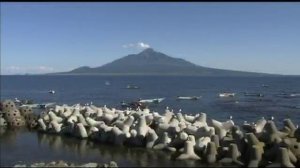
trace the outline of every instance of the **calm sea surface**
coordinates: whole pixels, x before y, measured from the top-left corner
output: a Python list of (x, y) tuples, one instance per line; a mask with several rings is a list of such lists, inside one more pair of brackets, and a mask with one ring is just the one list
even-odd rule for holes
[[(262, 117), (267, 117), (274, 116), (276, 121), (280, 126), (282, 119), (289, 117), (296, 124), (300, 124), (300, 97), (288, 98), (278, 95), (282, 93), (300, 93), (300, 77), (191, 77), (133, 76), (1, 76), (1, 100), (6, 99), (31, 99), (37, 103), (55, 102), (59, 104), (67, 104), (72, 105), (76, 103), (80, 103), (84, 104), (92, 101), (94, 105), (120, 108), (120, 102), (124, 101), (128, 102), (138, 100), (139, 98), (146, 99), (163, 97), (167, 98), (159, 104), (150, 106), (150, 109), (162, 113), (167, 106), (168, 106), (176, 112), (182, 108), (182, 113), (191, 114), (195, 114), (201, 112), (207, 113), (208, 117), (223, 121), (232, 116), (234, 121), (239, 124), (246, 120), (249, 122), (253, 122)], [(176, 165), (180, 166), (194, 166), (198, 164), (197, 162), (178, 162), (170, 161), (167, 154), (159, 152), (148, 151), (141, 149), (117, 148), (69, 138), (45, 135), (40, 135), (35, 132), (20, 130), (11, 131), (2, 129), (0, 133), (1, 141), (1, 165), (10, 165), (18, 161), (22, 161), (26, 162), (61, 159), (72, 161), (104, 161), (115, 160), (124, 166), (152, 166), (159, 165), (172, 166)], [(185, 100), (177, 101), (176, 96), (203, 96), (198, 100), (193, 101)], [(232, 98), (219, 98), (218, 94), (222, 92), (233, 92), (237, 95)], [(244, 92), (253, 93), (262, 93), (265, 97), (244, 96)], [(141, 89), (125, 89), (128, 84), (138, 85)], [(47, 93), (51, 89), (56, 90), (55, 94)], [(110, 82), (110, 85), (105, 85), (106, 80)], [(269, 87), (261, 87), (266, 84)]]

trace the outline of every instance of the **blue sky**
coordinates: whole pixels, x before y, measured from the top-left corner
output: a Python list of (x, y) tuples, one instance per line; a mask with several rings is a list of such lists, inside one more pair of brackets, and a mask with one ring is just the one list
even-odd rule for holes
[(190, 3), (167, 2), (147, 3), (121, 3), (117, 2), (111, 3), (70, 3), (49, 2), (45, 3), (1, 3), (1, 74), (45, 73), (50, 72), (67, 71), (82, 66), (97, 67), (129, 54), (137, 53), (148, 47), (175, 57), (183, 58), (198, 65), (226, 69), (283, 74), (300, 75), (300, 3), (244, 3), (240, 2), (224, 3)]

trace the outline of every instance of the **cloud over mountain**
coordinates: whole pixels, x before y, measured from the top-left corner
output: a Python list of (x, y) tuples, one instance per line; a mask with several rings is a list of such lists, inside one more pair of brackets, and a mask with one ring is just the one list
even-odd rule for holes
[(139, 42), (137, 43), (133, 43), (125, 44), (121, 47), (126, 48), (134, 48), (143, 49), (150, 48), (150, 45), (143, 42)]

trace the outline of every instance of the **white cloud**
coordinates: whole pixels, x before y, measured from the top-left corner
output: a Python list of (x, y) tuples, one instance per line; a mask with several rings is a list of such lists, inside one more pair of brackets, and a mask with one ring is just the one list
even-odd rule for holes
[(21, 69), (20, 67), (16, 66), (9, 66), (7, 69), (11, 71), (17, 71)]
[(54, 72), (54, 68), (46, 66), (39, 66), (27, 67), (23, 67), (12, 65), (14, 66), (11, 66), (1, 69), (1, 74), (9, 74), (7, 75), (16, 74), (24, 74), (28, 73), (33, 74), (38, 74), (45, 73)]
[(143, 49), (150, 48), (150, 45), (143, 42), (140, 42), (136, 43), (132, 43), (126, 44), (121, 47), (125, 48), (134, 48)]
[(138, 45), (139, 47), (144, 48), (150, 48), (150, 45), (142, 42), (139, 42)]
[(44, 72), (42, 71), (51, 71), (55, 70), (51, 67), (41, 66), (37, 67), (34, 67), (33, 70)]

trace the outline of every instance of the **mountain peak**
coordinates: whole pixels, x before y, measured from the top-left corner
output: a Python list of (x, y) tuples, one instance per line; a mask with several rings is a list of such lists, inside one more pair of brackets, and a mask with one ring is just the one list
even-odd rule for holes
[(156, 52), (153, 48), (147, 48), (145, 49), (141, 52), (138, 54), (145, 54), (143, 53), (150, 54)]
[(244, 72), (238, 71), (226, 70), (204, 67), (197, 65), (183, 59), (179, 58), (175, 58), (154, 50), (153, 48), (147, 48), (137, 54), (131, 54), (118, 59), (112, 62), (96, 68), (91, 68), (86, 66), (75, 69), (67, 73), (88, 74), (117, 74), (150, 75), (156, 74), (161, 75), (184, 75), (207, 76), (259, 76), (264, 75), (259, 73)]

